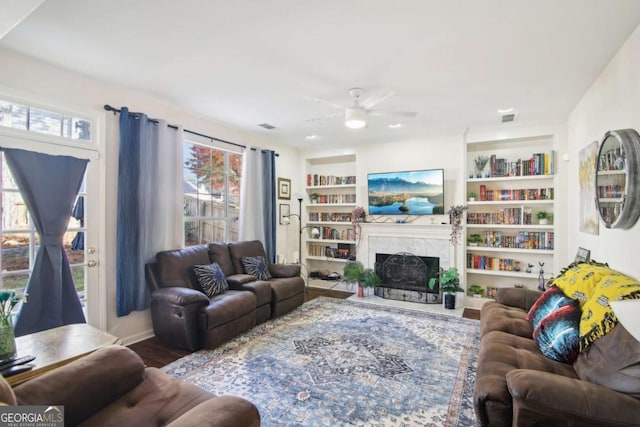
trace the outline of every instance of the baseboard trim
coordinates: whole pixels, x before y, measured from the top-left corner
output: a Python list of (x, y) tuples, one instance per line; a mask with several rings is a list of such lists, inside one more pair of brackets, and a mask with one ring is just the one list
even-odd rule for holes
[(127, 337), (121, 338), (122, 343), (124, 346), (128, 346), (135, 343), (148, 339), (154, 336), (154, 334), (153, 329), (149, 329), (151, 330), (144, 331)]

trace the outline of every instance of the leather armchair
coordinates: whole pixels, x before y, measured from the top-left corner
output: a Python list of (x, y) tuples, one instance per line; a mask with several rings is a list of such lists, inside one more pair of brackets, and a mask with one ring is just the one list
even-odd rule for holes
[(0, 376), (0, 404), (21, 405), (64, 405), (66, 426), (112, 426), (135, 425), (139, 427), (165, 425), (173, 427), (200, 426), (234, 427), (239, 426), (260, 426), (260, 416), (256, 407), (250, 402), (239, 397), (229, 396), (217, 397), (193, 385), (172, 377), (155, 368), (145, 368), (144, 363), (136, 353), (123, 346), (114, 345), (105, 347), (93, 353), (24, 383), (12, 389)]

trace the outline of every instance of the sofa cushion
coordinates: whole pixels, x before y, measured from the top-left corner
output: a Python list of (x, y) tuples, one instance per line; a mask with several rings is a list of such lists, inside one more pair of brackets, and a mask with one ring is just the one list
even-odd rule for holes
[(539, 326), (543, 319), (562, 307), (570, 305), (574, 305), (574, 300), (568, 297), (557, 287), (553, 286), (546, 290), (534, 304), (527, 314), (526, 318), (531, 324), (534, 333)]
[(474, 389), (474, 406), (481, 425), (487, 425), (490, 419), (492, 421), (491, 425), (511, 426), (512, 412), (512, 399), (507, 386), (506, 374), (516, 369), (530, 369), (553, 373), (571, 378), (577, 378), (570, 365), (557, 362), (546, 357), (541, 353), (533, 340), (500, 331), (491, 331), (482, 337), (479, 348), (476, 378)]
[(562, 306), (543, 318), (533, 333), (534, 340), (543, 354), (551, 359), (565, 363), (572, 363), (578, 355), (579, 351), (579, 325), (581, 312), (577, 301), (572, 300), (573, 304)]
[(573, 365), (576, 372), (580, 379), (604, 386), (640, 399), (640, 344), (620, 323), (613, 330), (603, 337), (597, 340), (584, 352), (580, 353)]
[(526, 320), (527, 312), (522, 309), (506, 305), (496, 302), (491, 301), (486, 303), (481, 307), (480, 326), (480, 334), (483, 336), (492, 331), (503, 331), (518, 336), (525, 337), (531, 339), (533, 331), (530, 322)]
[(229, 250), (228, 244), (224, 243), (216, 242), (214, 243), (209, 243), (208, 248), (210, 261), (218, 263), (226, 276), (230, 276), (234, 275), (238, 273), (234, 267)]
[(262, 243), (258, 240), (254, 240), (252, 241), (246, 241), (232, 242), (228, 243), (229, 252), (231, 257), (234, 268), (236, 273), (247, 273), (244, 269), (241, 258), (247, 256), (251, 257), (256, 256), (263, 256), (266, 260), (266, 254)]
[(197, 278), (193, 269), (193, 265), (205, 265), (210, 263), (208, 250), (207, 246), (201, 245), (194, 247), (165, 251), (158, 252), (156, 256), (159, 280), (159, 286), (163, 288), (170, 287), (187, 287), (201, 291)]
[(289, 278), (272, 278), (269, 282), (271, 286), (272, 300), (275, 302), (285, 300), (299, 294), (304, 292), (305, 288), (304, 281), (301, 277), (293, 277)]
[(245, 272), (254, 276), (259, 280), (267, 280), (271, 279), (271, 277), (268, 266), (266, 260), (263, 256), (245, 256), (240, 258)]
[(251, 312), (255, 311), (257, 304), (256, 296), (250, 291), (245, 291), (229, 290), (221, 294), (211, 297), (209, 305), (201, 308), (200, 315), (201, 331), (215, 328), (233, 321)]
[(210, 297), (220, 294), (229, 289), (229, 286), (222, 270), (218, 264), (214, 262), (208, 265), (196, 265), (193, 267), (200, 286), (205, 294)]

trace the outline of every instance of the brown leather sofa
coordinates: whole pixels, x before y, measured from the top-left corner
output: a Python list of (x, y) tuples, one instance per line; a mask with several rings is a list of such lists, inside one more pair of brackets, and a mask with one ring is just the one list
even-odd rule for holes
[[(549, 359), (541, 353), (532, 337), (532, 330), (526, 314), (542, 292), (521, 288), (506, 288), (498, 290), (495, 302), (484, 303), (481, 312), (480, 331), (481, 337), (474, 394), (475, 413), (481, 426), (539, 426), (543, 427), (560, 426), (640, 426), (640, 396), (618, 391), (629, 387), (630, 383), (638, 384), (633, 374), (625, 369), (634, 369), (637, 377), (639, 367), (640, 345), (620, 324), (611, 332), (598, 340), (588, 352), (580, 354), (574, 364), (566, 364)], [(588, 376), (590, 381), (582, 380)]]
[[(146, 265), (146, 277), (152, 292), (151, 310), (154, 332), (158, 338), (170, 344), (192, 351), (202, 348), (213, 348), (228, 340), (269, 319), (287, 313), (303, 303), (304, 299), (305, 284), (300, 276), (300, 265), (289, 265), (269, 264), (269, 270), (273, 278), (267, 281), (259, 280), (244, 271), (241, 260), (243, 256), (266, 256), (260, 241), (214, 243), (187, 248), (159, 252), (156, 256), (156, 261)], [(214, 262), (219, 264), (227, 279), (229, 290), (209, 298), (203, 293), (193, 270), (193, 265), (205, 265)]]
[(13, 389), (0, 376), (0, 404), (16, 405), (64, 405), (65, 426), (151, 426), (192, 427), (215, 426), (219, 427), (260, 426), (260, 416), (256, 407), (250, 402), (242, 398), (233, 396), (215, 396), (195, 386), (172, 377), (155, 368), (147, 368), (137, 354), (125, 347), (113, 345), (100, 350), (17, 386)]

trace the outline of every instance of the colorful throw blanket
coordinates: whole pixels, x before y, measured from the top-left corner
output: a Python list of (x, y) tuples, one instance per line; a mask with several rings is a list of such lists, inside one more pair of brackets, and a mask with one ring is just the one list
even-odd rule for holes
[(612, 269), (606, 264), (591, 262), (589, 263), (574, 263), (564, 270), (561, 275), (552, 280), (551, 284), (558, 286), (568, 297), (579, 300), (582, 314), (580, 321), (580, 351), (584, 352), (594, 341), (603, 336), (613, 329), (618, 322), (610, 306), (609, 301), (632, 299), (640, 299), (640, 282), (632, 278)]

